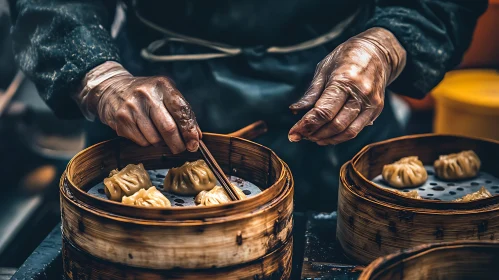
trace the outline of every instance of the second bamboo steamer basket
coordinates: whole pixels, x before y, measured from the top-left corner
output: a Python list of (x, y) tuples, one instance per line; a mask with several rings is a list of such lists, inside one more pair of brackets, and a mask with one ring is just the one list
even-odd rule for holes
[(498, 279), (499, 271), (499, 242), (495, 241), (456, 241), (422, 245), (387, 256), (379, 258), (366, 267), (359, 277), (359, 280), (410, 280), (414, 279), (437, 280), (443, 279), (450, 280), (465, 280), (469, 279), (478, 280), (494, 280)]
[(465, 203), (443, 201), (411, 199), (378, 186), (370, 180), (380, 174), (384, 165), (407, 156), (418, 156), (425, 165), (432, 165), (434, 160), (440, 155), (458, 152), (464, 150), (474, 150), (482, 160), (482, 170), (499, 177), (498, 161), (499, 157), (499, 142), (475, 138), (447, 135), (426, 134), (402, 137), (368, 145), (341, 168), (339, 190), (337, 236), (346, 256), (366, 264), (379, 257), (423, 244), (437, 242), (463, 240), (499, 240), (499, 196)]
[(136, 279), (164, 279), (198, 277), (217, 279), (230, 275), (235, 279), (264, 279), (270, 277), (284, 279), (289, 277), (291, 265), (293, 190), (294, 184), (290, 170), (270, 149), (247, 140), (228, 136), (206, 133), (202, 138), (227, 175), (233, 175), (253, 183), (263, 189), (262, 193), (244, 200), (215, 206), (197, 207), (148, 208), (136, 206), (130, 206), (89, 195), (87, 190), (105, 177), (113, 168), (122, 168), (130, 163), (143, 163), (146, 169), (170, 168), (200, 158), (199, 154), (193, 153), (171, 154), (167, 147), (140, 147), (124, 139), (115, 139), (95, 145), (81, 152), (71, 160), (61, 180), (61, 205), (64, 248), (64, 272), (68, 279), (124, 279), (132, 275)]

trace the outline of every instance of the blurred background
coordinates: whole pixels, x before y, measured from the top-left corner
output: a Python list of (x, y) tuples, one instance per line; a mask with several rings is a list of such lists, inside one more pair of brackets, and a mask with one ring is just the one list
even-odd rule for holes
[[(17, 70), (11, 50), (10, 31), (10, 19), (6, 0), (0, 0), (0, 193), (0, 276), (16, 270), (57, 223), (60, 219), (59, 207), (58, 182), (68, 160), (84, 147), (83, 120), (59, 120), (51, 112), (38, 95), (35, 86)], [(453, 133), (492, 138), (499, 140), (499, 132), (490, 127), (499, 127), (499, 36), (497, 28), (499, 24), (499, 0), (490, 0), (488, 11), (480, 18), (471, 46), (457, 70), (447, 75), (443, 82), (423, 100), (414, 100), (393, 94), (394, 104), (399, 121), (405, 126), (408, 134), (434, 132)]]

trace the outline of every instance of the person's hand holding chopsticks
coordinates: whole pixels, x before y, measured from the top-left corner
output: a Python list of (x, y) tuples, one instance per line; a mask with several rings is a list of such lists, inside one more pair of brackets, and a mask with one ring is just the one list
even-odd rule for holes
[(90, 71), (85, 77), (83, 83), (83, 89), (74, 97), (85, 116), (92, 121), (97, 115), (102, 122), (116, 131), (119, 136), (123, 136), (142, 146), (157, 145), (164, 141), (173, 153), (180, 153), (186, 149), (193, 152), (198, 150), (200, 140), (202, 136), (194, 114), (189, 104), (178, 90), (170, 79), (161, 76), (151, 77), (134, 77), (117, 62), (106, 62)]

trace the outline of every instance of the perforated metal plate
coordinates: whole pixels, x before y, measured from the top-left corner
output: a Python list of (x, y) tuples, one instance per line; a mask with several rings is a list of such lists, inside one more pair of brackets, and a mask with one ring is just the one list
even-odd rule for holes
[[(166, 175), (169, 169), (158, 169), (156, 170), (148, 170), (148, 171), (152, 184), (168, 198), (171, 203), (173, 207), (195, 206), (194, 200), (195, 196), (182, 196), (173, 194), (163, 191), (163, 182)], [(242, 190), (248, 198), (258, 194), (263, 191), (255, 185), (238, 177), (233, 176), (229, 176), (229, 180)], [(100, 183), (91, 188), (88, 192), (90, 194), (96, 196), (100, 198), (107, 199), (104, 189), (105, 187), (102, 181)], [(217, 182), (219, 186), (221, 184)]]
[(499, 194), (499, 179), (485, 172), (480, 172), (477, 177), (468, 180), (456, 181), (444, 181), (435, 176), (433, 166), (424, 166), (428, 173), (428, 179), (422, 186), (411, 188), (398, 189), (390, 186), (382, 179), (382, 174), (376, 177), (371, 181), (384, 188), (398, 190), (405, 192), (408, 192), (412, 190), (417, 190), (419, 194), (422, 198), (427, 199), (447, 201), (451, 201), (462, 197), (467, 194), (475, 192), (479, 190), (483, 186), (493, 195)]

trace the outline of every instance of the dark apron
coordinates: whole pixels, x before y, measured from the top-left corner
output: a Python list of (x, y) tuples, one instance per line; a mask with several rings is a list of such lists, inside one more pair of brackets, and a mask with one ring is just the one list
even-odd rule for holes
[[(219, 44), (215, 46), (197, 42), (192, 42), (181, 37), (169, 36), (150, 45), (148, 49), (132, 49), (125, 31), (120, 33), (118, 40), (122, 48), (122, 63), (133, 75), (166, 75), (172, 78), (176, 85), (192, 106), (201, 129), (206, 132), (227, 133), (237, 130), (255, 121), (263, 120), (268, 124), (269, 132), (255, 140), (275, 151), (290, 167), (295, 179), (295, 206), (297, 210), (312, 209), (322, 211), (330, 211), (336, 208), (339, 168), (366, 144), (401, 135), (401, 130), (394, 116), (389, 98), (385, 98), (385, 108), (373, 125), (365, 128), (355, 139), (335, 146), (322, 147), (307, 141), (296, 143), (290, 143), (287, 136), (290, 128), (299, 120), (300, 116), (293, 116), (288, 107), (302, 96), (310, 84), (317, 64), (338, 45), (362, 31), (368, 14), (368, 9), (360, 9), (353, 20), (346, 24), (334, 38), (314, 45), (312, 41), (304, 48), (296, 48), (290, 51), (284, 47), (285, 52), (269, 52), (269, 48), (258, 47), (245, 49), (238, 49)], [(96, 143), (116, 136), (112, 130), (94, 122), (88, 130), (88, 144)], [(325, 37), (318, 33), (317, 38)], [(152, 28), (146, 24), (144, 28)]]

